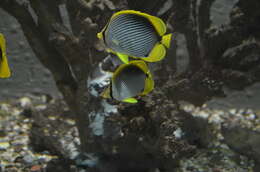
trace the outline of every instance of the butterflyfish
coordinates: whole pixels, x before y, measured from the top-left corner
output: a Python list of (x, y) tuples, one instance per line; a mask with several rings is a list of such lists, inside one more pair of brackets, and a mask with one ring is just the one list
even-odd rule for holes
[(11, 74), (10, 71), (6, 55), (6, 46), (4, 37), (0, 32), (0, 78), (6, 78), (10, 77)]
[(172, 34), (166, 34), (166, 24), (159, 18), (142, 12), (131, 10), (124, 10), (113, 14), (111, 18), (101, 32), (97, 34), (97, 37), (104, 42), (107, 51), (116, 54), (120, 58), (122, 62), (127, 63), (129, 62), (129, 57), (141, 59), (147, 62), (154, 62), (162, 60), (165, 57), (167, 48), (169, 48), (172, 36)]
[(145, 62), (141, 60), (133, 60), (126, 64), (121, 64), (115, 71), (112, 76), (110, 85), (101, 95), (102, 97), (107, 98), (112, 98), (119, 101), (130, 103), (136, 103), (139, 101), (135, 98), (138, 96), (143, 96), (147, 94), (153, 90), (154, 88), (154, 82), (151, 74)]

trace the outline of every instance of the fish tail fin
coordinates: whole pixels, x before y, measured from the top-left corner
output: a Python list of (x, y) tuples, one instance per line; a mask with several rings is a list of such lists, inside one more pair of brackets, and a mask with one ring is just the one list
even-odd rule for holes
[(172, 34), (167, 34), (163, 36), (161, 42), (162, 44), (168, 48), (170, 47), (171, 42), (172, 38)]

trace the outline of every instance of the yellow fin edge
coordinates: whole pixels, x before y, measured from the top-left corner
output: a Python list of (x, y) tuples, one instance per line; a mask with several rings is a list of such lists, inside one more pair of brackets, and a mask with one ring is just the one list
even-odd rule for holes
[(157, 43), (154, 47), (150, 53), (148, 57), (144, 58), (141, 59), (148, 62), (156, 62), (161, 60), (165, 57), (166, 53), (166, 49), (165, 46), (160, 43)]
[(116, 54), (123, 63), (128, 64), (129, 63), (129, 59), (128, 55), (120, 53), (117, 52)]
[(6, 55), (6, 48), (4, 36), (0, 33), (0, 46), (2, 53), (0, 59), (0, 77), (2, 78), (6, 78), (10, 77), (11, 73), (9, 67)]
[(122, 10), (124, 11), (120, 11), (114, 14), (113, 15), (111, 18), (112, 19), (117, 16), (123, 14), (132, 14), (139, 15), (148, 19), (152, 24), (153, 25), (160, 36), (164, 35), (166, 32), (166, 26), (164, 22), (159, 18), (155, 16), (149, 15), (149, 14), (138, 11), (132, 10)]
[(131, 103), (137, 103), (139, 101), (137, 99), (133, 98), (127, 98), (121, 101), (124, 101), (122, 102)]
[(172, 38), (172, 34), (166, 34), (168, 35), (164, 35), (162, 38), (161, 43), (167, 47), (168, 48), (170, 48)]

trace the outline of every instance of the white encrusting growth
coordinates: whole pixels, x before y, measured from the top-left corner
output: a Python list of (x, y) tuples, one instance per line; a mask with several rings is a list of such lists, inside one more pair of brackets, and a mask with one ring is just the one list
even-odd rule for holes
[(96, 87), (101, 88), (106, 87), (109, 83), (111, 76), (112, 78), (112, 73), (104, 71), (101, 66), (102, 66), (102, 63), (99, 63), (98, 70), (97, 68), (99, 75), (94, 78), (89, 77), (87, 83), (87, 87), (89, 88), (91, 95), (96, 96), (94, 97), (98, 97), (99, 95), (98, 90), (97, 92)]
[(176, 138), (179, 139), (184, 135), (183, 130), (182, 132), (181, 128), (177, 128), (173, 133)]
[(104, 123), (105, 117), (109, 116), (112, 113), (117, 113), (118, 111), (116, 106), (114, 105), (110, 105), (110, 104), (105, 101), (107, 100), (102, 100), (101, 104), (103, 108), (101, 108), (101, 110), (97, 112), (91, 112), (89, 115), (89, 119), (90, 123), (89, 128), (91, 128), (94, 135), (99, 136), (103, 135), (104, 133)]
[(104, 119), (105, 118), (104, 113), (100, 112), (91, 112), (89, 115), (90, 121), (89, 128), (91, 128), (94, 135), (99, 136), (103, 135), (104, 131), (103, 127)]
[(171, 8), (173, 4), (172, 0), (167, 0), (160, 9), (157, 13), (158, 16), (160, 16), (167, 12), (169, 9), (170, 11), (170, 7)]

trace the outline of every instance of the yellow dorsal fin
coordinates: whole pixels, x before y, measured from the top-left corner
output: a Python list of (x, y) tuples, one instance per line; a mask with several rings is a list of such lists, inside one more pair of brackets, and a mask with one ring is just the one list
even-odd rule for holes
[(6, 78), (10, 77), (11, 74), (10, 71), (6, 55), (6, 48), (4, 36), (1, 33), (0, 35), (0, 46), (1, 50), (0, 59), (0, 77), (2, 78)]
[(144, 58), (141, 58), (145, 61), (150, 62), (154, 62), (162, 60), (165, 56), (166, 54), (166, 50), (165, 46), (160, 43), (157, 43), (154, 47), (150, 53), (148, 57)]
[(134, 65), (138, 67), (142, 70), (145, 72), (143, 73), (147, 73), (149, 70), (147, 65), (144, 61), (140, 60), (132, 60), (134, 61), (130, 61), (129, 63)]
[(131, 103), (137, 103), (138, 102), (137, 99), (133, 98), (127, 98), (121, 101), (124, 101), (122, 102)]
[(129, 62), (128, 55), (120, 53), (117, 52), (116, 54), (123, 63), (128, 64)]
[(111, 18), (112, 19), (117, 16), (123, 14), (133, 14), (142, 16), (148, 19), (152, 24), (156, 30), (158, 32), (159, 36), (163, 36), (166, 32), (166, 26), (164, 22), (159, 18), (148, 14), (147, 13), (143, 13), (138, 11), (130, 10), (122, 10), (124, 11), (120, 11), (114, 14)]
[(128, 64), (122, 64), (118, 67), (117, 68), (114, 72), (112, 76), (112, 83), (117, 76)]
[(171, 41), (172, 37), (172, 34), (168, 34), (163, 36), (162, 37), (161, 43), (168, 48), (170, 48)]

